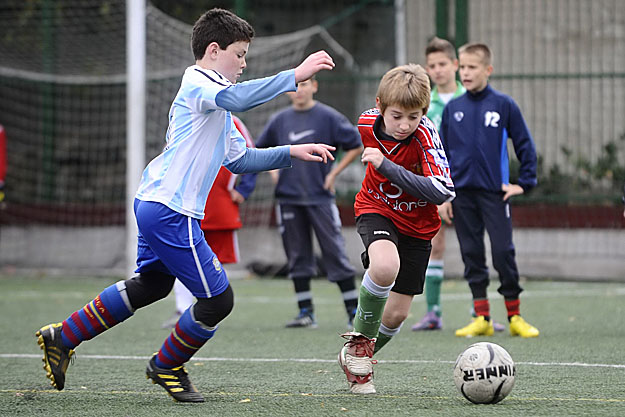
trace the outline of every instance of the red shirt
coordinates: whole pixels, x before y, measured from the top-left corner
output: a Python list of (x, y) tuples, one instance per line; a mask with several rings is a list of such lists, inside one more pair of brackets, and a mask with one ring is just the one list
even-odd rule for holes
[[(372, 164), (368, 164), (362, 186), (356, 196), (354, 208), (356, 216), (366, 213), (377, 213), (390, 219), (402, 234), (429, 241), (439, 231), (441, 222), (436, 205), (412, 196), (393, 183), (376, 170)], [(442, 144), (433, 123), (425, 115), (421, 120), (415, 133), (405, 140), (398, 141), (384, 135), (375, 135), (374, 126), (378, 120), (378, 126), (382, 123), (381, 116), (378, 109), (371, 109), (361, 115), (358, 122), (358, 127), (364, 147), (374, 147), (380, 149), (385, 157), (415, 174), (427, 177), (434, 176), (447, 178), (451, 184), (449, 170), (437, 156)]]
[[(203, 230), (235, 230), (242, 227), (239, 211), (239, 205), (233, 201), (230, 192), (234, 187), (237, 176), (224, 167), (221, 167), (210, 191), (205, 208), (205, 216), (200, 223)], [(254, 147), (251, 135), (241, 120), (233, 116), (234, 123), (241, 134), (246, 140), (248, 147)]]

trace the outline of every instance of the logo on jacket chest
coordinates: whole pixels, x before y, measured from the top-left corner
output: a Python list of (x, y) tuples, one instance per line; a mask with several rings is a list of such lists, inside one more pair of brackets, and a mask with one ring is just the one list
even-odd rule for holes
[(310, 129), (299, 132), (290, 131), (288, 135), (288, 138), (290, 142), (296, 142), (302, 139), (315, 133), (315, 129)]

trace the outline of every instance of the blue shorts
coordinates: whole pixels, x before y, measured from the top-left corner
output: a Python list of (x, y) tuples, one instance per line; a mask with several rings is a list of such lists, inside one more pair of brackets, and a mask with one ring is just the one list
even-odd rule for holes
[(220, 262), (205, 240), (200, 224), (200, 220), (186, 216), (172, 210), (163, 204), (135, 199), (134, 204), (134, 210), (138, 227), (137, 268), (135, 272), (159, 271), (177, 277), (191, 292), (196, 298), (208, 298), (221, 294), (230, 285)]

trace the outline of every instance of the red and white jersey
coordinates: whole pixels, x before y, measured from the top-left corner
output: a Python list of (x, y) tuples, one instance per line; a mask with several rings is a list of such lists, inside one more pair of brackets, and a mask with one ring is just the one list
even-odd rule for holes
[[(232, 199), (230, 191), (235, 187), (237, 175), (232, 173), (226, 168), (222, 166), (219, 171), (216, 177), (212, 188), (207, 199), (205, 211), (205, 215), (201, 222), (201, 228), (204, 230), (234, 230), (242, 227), (239, 211), (239, 206)], [(246, 127), (240, 119), (233, 115), (233, 121), (237, 129), (245, 139), (247, 147), (254, 147), (251, 135)]]
[[(368, 213), (377, 213), (390, 219), (402, 234), (426, 240), (430, 240), (439, 231), (441, 222), (436, 205), (410, 195), (397, 185), (393, 183), (375, 169), (372, 164), (368, 164), (361, 189), (356, 195), (354, 208), (356, 216)], [(448, 165), (440, 138), (432, 121), (424, 116), (413, 136), (401, 141), (375, 133), (374, 125), (381, 125), (382, 117), (378, 109), (371, 109), (361, 114), (358, 123), (358, 127), (364, 147), (374, 147), (380, 149), (384, 156), (394, 163), (407, 169), (414, 174), (427, 177), (433, 176), (447, 187), (453, 189)]]

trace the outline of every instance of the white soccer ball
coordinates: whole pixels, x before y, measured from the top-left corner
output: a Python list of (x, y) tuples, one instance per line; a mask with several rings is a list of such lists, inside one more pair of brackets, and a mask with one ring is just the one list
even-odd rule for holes
[(454, 378), (455, 384), (460, 392), (467, 400), (477, 404), (494, 404), (505, 398), (511, 391), (514, 385), (516, 372), (514, 363), (508, 352), (502, 347), (496, 344), (487, 342), (479, 342), (470, 346), (458, 356), (454, 369)]

